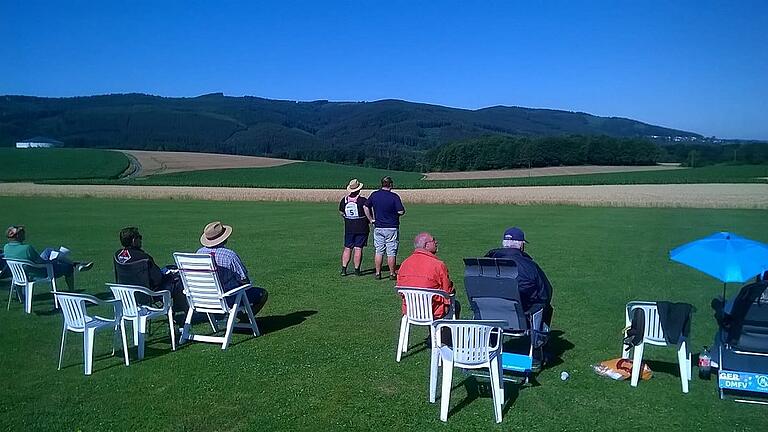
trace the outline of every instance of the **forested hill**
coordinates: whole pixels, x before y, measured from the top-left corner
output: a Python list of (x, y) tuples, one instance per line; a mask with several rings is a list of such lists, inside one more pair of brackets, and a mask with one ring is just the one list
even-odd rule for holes
[(401, 169), (418, 169), (428, 150), (447, 143), (489, 135), (551, 136), (574, 134), (587, 135), (605, 135), (613, 137), (678, 136), (698, 137), (697, 134), (650, 125), (629, 119), (598, 117), (584, 113), (502, 106), (470, 110), (396, 100), (384, 100), (373, 102), (298, 102), (248, 97), (228, 97), (221, 94), (206, 95), (193, 98), (170, 98), (139, 94), (121, 94), (70, 98), (45, 98), (22, 96), (0, 96), (0, 146), (12, 146), (16, 141), (36, 136), (47, 136), (64, 142), (66, 146), (160, 150), (184, 150), (268, 156), (360, 164)]

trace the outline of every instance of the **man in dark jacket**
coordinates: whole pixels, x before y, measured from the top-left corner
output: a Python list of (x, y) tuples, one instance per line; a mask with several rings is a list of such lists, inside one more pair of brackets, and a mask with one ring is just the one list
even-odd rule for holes
[(544, 272), (530, 255), (524, 252), (526, 242), (524, 233), (520, 228), (514, 227), (506, 230), (502, 240), (502, 248), (492, 249), (484, 256), (492, 258), (505, 258), (514, 260), (518, 269), (517, 282), (523, 309), (527, 312), (538, 306), (545, 307), (544, 320), (548, 325), (551, 320), (552, 311), (551, 307), (552, 287)]
[[(149, 286), (145, 287), (154, 291), (163, 290), (167, 290), (171, 292), (174, 303), (179, 310), (186, 303), (180, 281), (176, 273), (167, 269), (161, 269), (155, 262), (151, 255), (147, 254), (142, 248), (142, 237), (137, 227), (126, 227), (121, 230), (119, 236), (122, 247), (114, 253), (114, 258), (117, 283), (138, 284), (142, 285), (145, 283), (137, 282), (130, 277), (131, 280), (121, 280), (120, 275), (126, 272), (120, 272), (119, 266), (127, 266), (123, 269), (131, 268), (128, 265), (145, 260), (147, 264), (147, 273)], [(144, 269), (137, 269), (138, 272)]]

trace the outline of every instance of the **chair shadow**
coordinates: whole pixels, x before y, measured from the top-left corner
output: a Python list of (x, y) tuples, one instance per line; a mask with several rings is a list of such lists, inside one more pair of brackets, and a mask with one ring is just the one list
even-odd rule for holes
[[(102, 371), (108, 370), (117, 367), (127, 367), (124, 362), (122, 348), (116, 348), (114, 355), (109, 352), (94, 353), (93, 358), (92, 374)], [(66, 370), (75, 367), (79, 367), (82, 371), (84, 368), (82, 347), (82, 340), (77, 344), (72, 343), (80, 349), (76, 354), (78, 361), (67, 361), (72, 359), (72, 353), (69, 348), (70, 344), (68, 338), (62, 363), (61, 370)], [(115, 358), (120, 361), (109, 365), (101, 367), (99, 362), (111, 358)], [(137, 360), (135, 352), (133, 353), (129, 341), (129, 362), (131, 363)], [(78, 351), (73, 346), (72, 351)]]
[[(289, 328), (300, 324), (307, 320), (307, 318), (318, 313), (316, 310), (303, 310), (281, 315), (274, 315), (261, 317), (257, 316), (256, 321), (262, 336)], [(251, 330), (244, 328), (234, 328), (232, 334), (250, 334)], [(193, 320), (192, 324), (198, 324), (207, 323), (207, 319), (204, 314), (195, 314), (201, 316), (201, 319)], [(244, 342), (249, 339), (233, 339), (229, 343), (230, 348)], [(197, 334), (223, 334), (224, 330), (224, 326), (220, 326), (218, 332), (206, 332)], [(145, 359), (148, 352), (145, 345)], [(181, 347), (177, 343), (177, 350)], [(184, 346), (190, 342), (185, 342)]]
[[(464, 385), (467, 395), (462, 401), (449, 410), (449, 417), (466, 407), (479, 398), (492, 398), (490, 382), (478, 382), (475, 376), (469, 375), (464, 381), (457, 385), (452, 387), (452, 390)], [(523, 385), (504, 382), (504, 394), (505, 400), (502, 409), (502, 415), (507, 413), (516, 400)], [(437, 395), (439, 400), (440, 394)]]
[(301, 310), (282, 315), (274, 315), (259, 317), (255, 317), (262, 334), (267, 334), (277, 332), (300, 324), (307, 320), (310, 317), (318, 313), (316, 310)]
[(575, 348), (574, 344), (563, 337), (565, 332), (561, 330), (552, 330), (550, 333), (550, 338), (545, 348), (546, 356), (548, 357), (542, 369), (548, 369), (559, 365), (563, 363), (562, 356), (569, 350)]
[(408, 358), (428, 349), (428, 348), (424, 342), (423, 341), (419, 343), (417, 343), (408, 347), (406, 353), (401, 354), (401, 360), (404, 359)]
[(643, 362), (647, 364), (650, 369), (654, 372), (669, 374), (680, 378), (680, 372), (678, 363), (674, 363), (670, 362), (654, 360), (644, 360)]

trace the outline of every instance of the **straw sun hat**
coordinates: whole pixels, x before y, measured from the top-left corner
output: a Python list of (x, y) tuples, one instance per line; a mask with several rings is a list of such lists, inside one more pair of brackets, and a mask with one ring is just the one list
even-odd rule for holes
[(219, 221), (209, 223), (205, 226), (204, 231), (200, 239), (201, 245), (208, 247), (214, 247), (226, 241), (232, 233), (233, 229), (232, 226), (224, 225)]
[(346, 189), (347, 193), (353, 193), (362, 190), (362, 189), (364, 185), (357, 180), (359, 179), (351, 179)]

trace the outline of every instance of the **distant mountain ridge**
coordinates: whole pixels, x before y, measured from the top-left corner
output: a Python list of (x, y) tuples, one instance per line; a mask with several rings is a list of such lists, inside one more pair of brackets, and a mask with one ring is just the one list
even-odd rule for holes
[(605, 135), (613, 137), (701, 137), (695, 133), (656, 126), (625, 118), (601, 117), (579, 112), (499, 106), (470, 110), (388, 99), (371, 102), (337, 102), (321, 101), (299, 102), (251, 97), (232, 97), (215, 93), (191, 98), (176, 98), (137, 94), (124, 94), (63, 98), (49, 98), (26, 96), (0, 96), (0, 146), (12, 146), (16, 141), (38, 135), (48, 136), (63, 141), (66, 146), (133, 149), (201, 151), (378, 165), (377, 159), (394, 157), (415, 158), (429, 150), (448, 143), (490, 135), (550, 136), (571, 135)]

